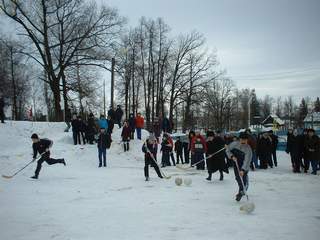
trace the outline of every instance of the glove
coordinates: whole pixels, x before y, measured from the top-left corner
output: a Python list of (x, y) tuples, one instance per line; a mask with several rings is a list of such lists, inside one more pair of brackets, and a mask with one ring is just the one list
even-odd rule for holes
[(49, 148), (48, 147), (45, 151), (45, 152), (49, 152)]

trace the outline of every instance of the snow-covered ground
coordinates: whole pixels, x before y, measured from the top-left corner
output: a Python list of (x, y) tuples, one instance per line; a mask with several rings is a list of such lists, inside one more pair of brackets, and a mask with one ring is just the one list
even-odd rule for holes
[[(188, 240), (229, 239), (264, 240), (262, 239), (315, 240), (320, 238), (320, 177), (307, 174), (293, 174), (290, 170), (290, 161), (285, 153), (279, 151), (279, 167), (274, 169), (250, 172), (250, 186), (248, 194), (257, 207), (253, 214), (247, 215), (239, 211), (240, 203), (235, 202), (234, 197), (237, 189), (232, 171), (221, 183), (216, 175), (214, 181), (210, 183), (205, 181), (206, 172), (193, 170), (183, 171), (173, 167), (163, 169), (167, 174), (174, 176), (169, 180), (162, 180), (156, 177), (154, 170), (150, 169), (151, 181), (145, 183), (143, 173), (144, 160), (141, 148), (142, 142), (137, 140), (132, 141), (130, 153), (122, 153), (122, 147), (118, 144), (121, 132), (117, 129), (113, 135), (114, 142), (107, 156), (108, 168), (97, 168), (98, 163), (96, 145), (86, 146), (82, 149), (72, 144), (71, 133), (64, 133), (65, 124), (61, 123), (8, 122), (4, 125), (0, 123), (0, 174), (11, 174), (32, 159), (32, 153), (30, 136), (33, 132), (53, 140), (52, 157), (65, 157), (68, 166), (44, 164), (38, 180), (30, 180), (36, 167), (35, 163), (11, 180), (0, 179), (0, 240), (43, 240), (47, 239), (72, 240), (128, 239), (132, 240), (157, 239), (181, 239)], [(174, 180), (176, 176), (192, 178), (192, 186), (175, 186)]]

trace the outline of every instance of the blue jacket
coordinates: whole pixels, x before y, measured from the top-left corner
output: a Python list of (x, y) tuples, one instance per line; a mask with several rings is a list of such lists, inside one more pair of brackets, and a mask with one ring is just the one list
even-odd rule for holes
[(99, 127), (102, 128), (106, 129), (107, 131), (108, 127), (108, 123), (106, 119), (100, 119), (98, 123), (99, 123)]

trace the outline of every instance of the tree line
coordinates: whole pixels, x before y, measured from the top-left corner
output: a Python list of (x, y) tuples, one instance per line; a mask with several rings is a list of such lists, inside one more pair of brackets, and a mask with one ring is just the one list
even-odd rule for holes
[(102, 113), (102, 87), (99, 73), (101, 69), (108, 72), (112, 71), (110, 62), (115, 61), (115, 86), (117, 94), (116, 102), (123, 106), (126, 118), (132, 113), (142, 112), (145, 116), (147, 128), (151, 128), (153, 122), (167, 116), (170, 121), (183, 130), (193, 128), (197, 126), (228, 130), (247, 127), (248, 123), (257, 124), (274, 111), (280, 117), (289, 119), (301, 125), (304, 117), (309, 111), (311, 100), (307, 98), (302, 100), (300, 106), (296, 106), (292, 97), (274, 99), (268, 95), (259, 99), (253, 89), (239, 89), (220, 67), (217, 54), (208, 50), (204, 35), (196, 31), (173, 36), (170, 29), (163, 19), (149, 19), (142, 17), (136, 27), (128, 27), (126, 19), (120, 15), (117, 9), (108, 6), (82, 0), (36, 0), (32, 1), (2, 0), (0, 4), (1, 11), (14, 25), (19, 38), (8, 38), (6, 33), (1, 33), (0, 50), (0, 90), (5, 96), (11, 107), (13, 119), (22, 119), (26, 108), (30, 105), (39, 110), (39, 115), (46, 109), (45, 115), (52, 121), (62, 121), (66, 112), (76, 111), (83, 116), (92, 111)]

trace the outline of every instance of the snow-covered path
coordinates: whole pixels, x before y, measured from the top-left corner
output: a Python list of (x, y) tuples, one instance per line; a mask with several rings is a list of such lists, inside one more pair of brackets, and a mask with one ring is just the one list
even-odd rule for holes
[[(151, 182), (145, 182), (143, 175), (144, 160), (141, 151), (142, 142), (137, 141), (131, 142), (131, 149), (129, 153), (123, 153), (119, 143), (120, 133), (117, 129), (113, 136), (114, 142), (111, 149), (107, 154), (107, 168), (97, 168), (98, 163), (96, 146), (86, 146), (82, 149), (72, 145), (71, 133), (63, 133), (64, 123), (45, 123), (13, 122), (0, 126), (0, 174), (10, 174), (31, 160), (31, 133), (35, 131), (42, 137), (48, 137), (54, 141), (52, 157), (65, 157), (68, 166), (58, 165), (49, 166), (44, 163), (39, 180), (34, 181), (29, 178), (34, 172), (35, 164), (31, 165), (21, 174), (10, 180), (0, 179), (0, 240), (72, 239), (76, 240), (125, 239), (135, 240), (152, 239), (194, 239), (198, 240), (217, 239), (221, 240), (228, 239), (264, 240), (262, 239), (315, 240), (320, 238), (320, 176), (293, 174), (290, 170), (289, 157), (284, 153), (279, 151), (279, 168), (250, 172), (250, 183), (249, 194), (256, 206), (255, 213), (248, 215), (239, 212), (239, 204), (233, 200), (236, 189), (233, 173), (225, 176), (225, 180), (220, 182), (217, 175), (212, 183), (205, 182), (206, 172), (193, 170), (183, 171), (173, 167), (163, 169), (167, 174), (173, 176), (171, 180), (162, 180), (156, 177), (154, 170), (150, 168)], [(190, 187), (182, 186), (178, 187), (174, 183), (174, 176), (191, 177), (193, 182)]]

